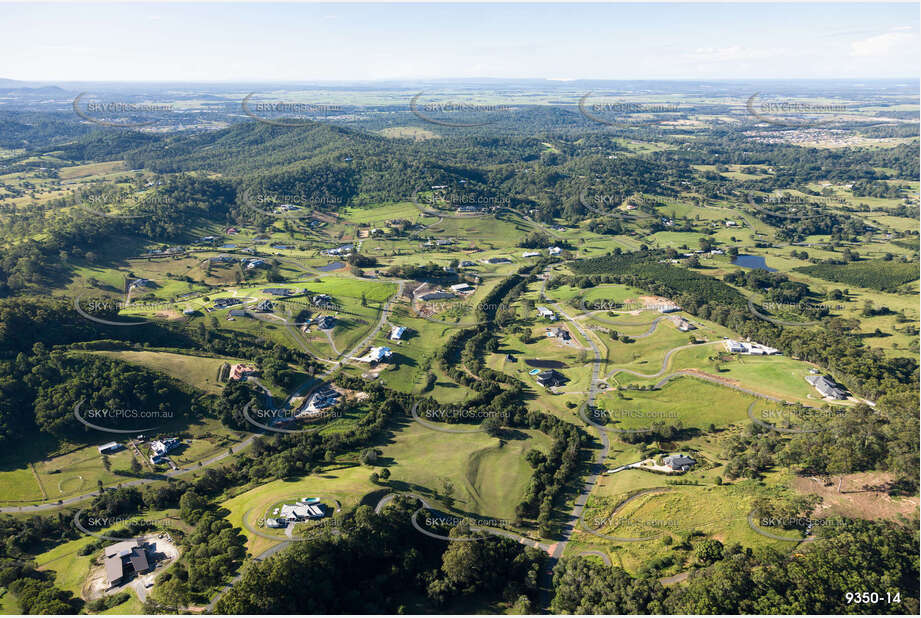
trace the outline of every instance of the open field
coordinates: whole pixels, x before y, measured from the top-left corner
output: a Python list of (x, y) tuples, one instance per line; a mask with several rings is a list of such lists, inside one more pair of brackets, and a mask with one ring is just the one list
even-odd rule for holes
[(223, 364), (227, 363), (232, 364), (245, 361), (239, 359), (225, 358), (213, 358), (180, 354), (158, 351), (140, 351), (127, 350), (123, 351), (100, 351), (95, 353), (129, 363), (143, 366), (149, 369), (169, 375), (207, 393), (219, 394), (225, 385), (217, 380), (218, 371)]

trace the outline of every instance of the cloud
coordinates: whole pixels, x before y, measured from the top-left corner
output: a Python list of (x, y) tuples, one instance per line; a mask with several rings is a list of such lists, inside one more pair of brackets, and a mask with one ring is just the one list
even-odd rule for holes
[(698, 48), (690, 52), (684, 54), (685, 59), (695, 62), (735, 62), (747, 60), (764, 59), (786, 55), (783, 50), (773, 49), (758, 50), (745, 48), (739, 45), (733, 45), (726, 47), (715, 47)]
[(852, 42), (850, 55), (853, 57), (874, 57), (887, 56), (891, 54), (904, 43), (914, 37), (906, 32), (893, 31), (887, 33), (874, 36)]

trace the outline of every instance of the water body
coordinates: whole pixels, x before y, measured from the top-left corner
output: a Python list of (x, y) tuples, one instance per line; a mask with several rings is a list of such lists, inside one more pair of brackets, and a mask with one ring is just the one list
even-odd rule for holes
[(740, 254), (731, 262), (735, 265), (750, 269), (762, 269), (771, 272), (776, 272), (776, 270), (767, 266), (765, 259), (763, 256)]
[(330, 271), (341, 269), (345, 266), (344, 262), (339, 261), (337, 262), (333, 262), (321, 267), (316, 267), (316, 270), (325, 272)]

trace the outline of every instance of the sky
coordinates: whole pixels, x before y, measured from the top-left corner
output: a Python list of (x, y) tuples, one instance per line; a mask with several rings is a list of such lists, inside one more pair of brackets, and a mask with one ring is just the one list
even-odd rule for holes
[(131, 3), (16, 4), (0, 0), (0, 78), (39, 81), (336, 81), (451, 78), (660, 79), (919, 78), (919, 9), (917, 3), (889, 4), (411, 4)]

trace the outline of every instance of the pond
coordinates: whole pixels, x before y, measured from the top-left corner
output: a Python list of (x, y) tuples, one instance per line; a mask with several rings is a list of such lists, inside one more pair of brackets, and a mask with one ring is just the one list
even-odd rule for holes
[(735, 265), (750, 269), (762, 269), (771, 272), (776, 272), (776, 270), (767, 266), (765, 259), (763, 256), (740, 254), (731, 262)]

